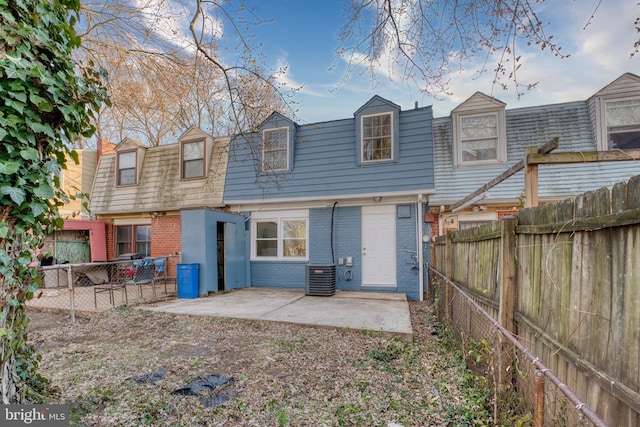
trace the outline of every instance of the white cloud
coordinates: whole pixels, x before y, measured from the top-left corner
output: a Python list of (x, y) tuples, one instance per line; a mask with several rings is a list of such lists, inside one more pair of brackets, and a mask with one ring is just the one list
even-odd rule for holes
[[(600, 69), (613, 72), (632, 64), (629, 59), (633, 44), (637, 39), (638, 35), (633, 25), (634, 19), (640, 16), (640, 5), (635, 1), (614, 0), (606, 3), (606, 7), (599, 7), (589, 25), (581, 32), (572, 34), (579, 48), (577, 55), (580, 59), (594, 63)], [(638, 60), (633, 63), (638, 68)]]
[[(133, 0), (133, 4), (141, 11), (145, 27), (151, 31), (158, 37), (166, 42), (189, 52), (195, 52), (195, 44), (189, 26), (195, 12), (194, 3), (169, 0)], [(205, 40), (209, 38), (218, 39), (222, 37), (224, 30), (223, 23), (213, 15), (204, 10), (205, 17), (198, 20), (196, 27)]]
[(288, 61), (287, 54), (283, 53), (276, 61), (277, 70), (284, 70), (279, 73), (276, 79), (278, 83), (283, 85), (288, 88), (297, 89), (299, 94), (315, 97), (326, 97), (330, 96), (329, 91), (325, 89), (325, 90), (314, 89), (313, 87), (317, 87), (319, 85), (313, 85), (306, 83), (302, 83), (295, 78), (292, 71), (291, 66)]
[(636, 1), (620, 0), (608, 0), (595, 13), (593, 19), (589, 21), (597, 3), (589, 4), (585, 2), (547, 4), (544, 10), (545, 18), (553, 24), (545, 30), (563, 47), (562, 52), (571, 56), (563, 59), (536, 48), (520, 50), (522, 66), (518, 72), (518, 80), (522, 83), (539, 83), (532, 91), (523, 89), (520, 98), (512, 84), (506, 92), (492, 83), (493, 74), (490, 70), (480, 77), (474, 73), (480, 64), (470, 64), (464, 71), (450, 75), (453, 94), (441, 103), (433, 103), (436, 117), (448, 115), (450, 111), (478, 90), (507, 103), (507, 108), (512, 108), (584, 100), (626, 72), (638, 72), (640, 61), (637, 57), (629, 58), (636, 33), (633, 24), (635, 17), (640, 16), (640, 9)]
[[(589, 19), (599, 3), (595, 0), (566, 1), (555, 0), (542, 3), (539, 15), (543, 21), (552, 23), (545, 29), (563, 47), (562, 52), (571, 57), (562, 59), (538, 48), (522, 46), (518, 52), (522, 66), (517, 73), (520, 83), (538, 83), (533, 90), (522, 89), (520, 98), (512, 83), (506, 91), (493, 83), (495, 59), (487, 62), (487, 71), (481, 74), (476, 71), (483, 68), (484, 57), (465, 65), (463, 70), (449, 74), (451, 94), (437, 100), (421, 92), (414, 82), (402, 82), (402, 71), (396, 62), (393, 49), (385, 48), (380, 60), (373, 65), (374, 76), (377, 81), (373, 83), (364, 56), (356, 55), (351, 58), (341, 58), (338, 68), (346, 67), (348, 63), (358, 65), (348, 80), (340, 83), (343, 73), (336, 70), (332, 74), (315, 75), (302, 84), (300, 114), (311, 121), (320, 121), (348, 117), (374, 94), (378, 94), (406, 108), (412, 108), (415, 100), (422, 105), (433, 105), (435, 117), (448, 116), (451, 110), (478, 90), (506, 102), (509, 109), (530, 106), (584, 100), (626, 72), (640, 73), (640, 54), (629, 60), (629, 55), (638, 36), (633, 26), (634, 19), (640, 15), (638, 0), (604, 0), (591, 21)], [(293, 67), (283, 77), (295, 85), (300, 85)]]

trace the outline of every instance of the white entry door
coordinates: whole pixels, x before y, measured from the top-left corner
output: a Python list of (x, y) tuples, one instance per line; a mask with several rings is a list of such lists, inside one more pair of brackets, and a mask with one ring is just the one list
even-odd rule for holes
[(397, 285), (396, 278), (396, 228), (395, 224), (396, 210), (395, 205), (362, 206), (362, 284), (370, 286), (378, 285), (388, 287)]

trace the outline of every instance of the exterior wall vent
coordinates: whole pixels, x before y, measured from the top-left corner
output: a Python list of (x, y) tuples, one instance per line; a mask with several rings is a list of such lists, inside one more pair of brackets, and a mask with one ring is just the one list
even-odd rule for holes
[(306, 276), (305, 295), (312, 296), (331, 296), (335, 294), (336, 282), (336, 269), (335, 265), (323, 264), (306, 264)]

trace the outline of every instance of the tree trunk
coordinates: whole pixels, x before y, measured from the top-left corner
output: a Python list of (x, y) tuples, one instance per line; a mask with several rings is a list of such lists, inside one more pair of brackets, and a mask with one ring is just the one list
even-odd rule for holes
[(16, 378), (15, 371), (15, 356), (12, 354), (7, 361), (2, 363), (2, 403), (6, 405), (20, 403), (18, 398), (17, 389), (15, 378)]

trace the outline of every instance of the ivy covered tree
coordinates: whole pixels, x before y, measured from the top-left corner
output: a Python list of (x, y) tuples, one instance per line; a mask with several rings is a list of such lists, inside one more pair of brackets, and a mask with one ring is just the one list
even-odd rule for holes
[(94, 131), (91, 121), (102, 102), (107, 101), (100, 74), (73, 62), (71, 53), (81, 42), (74, 30), (80, 0), (0, 0), (0, 291), (0, 359), (2, 403), (42, 402), (49, 385), (37, 372), (39, 358), (27, 338), (28, 319), (25, 313), (25, 303), (33, 297), (41, 283), (32, 265), (46, 235), (63, 224), (57, 210), (67, 200), (60, 187), (59, 174), (65, 167), (65, 154), (77, 160), (77, 155), (68, 148), (71, 142), (82, 136), (90, 136)]

